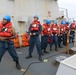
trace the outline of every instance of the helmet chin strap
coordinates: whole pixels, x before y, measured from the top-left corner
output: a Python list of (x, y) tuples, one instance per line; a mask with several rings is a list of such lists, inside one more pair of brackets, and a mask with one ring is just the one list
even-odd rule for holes
[(7, 24), (11, 22), (9, 21), (8, 21), (4, 24), (2, 21), (3, 26), (5, 26)]

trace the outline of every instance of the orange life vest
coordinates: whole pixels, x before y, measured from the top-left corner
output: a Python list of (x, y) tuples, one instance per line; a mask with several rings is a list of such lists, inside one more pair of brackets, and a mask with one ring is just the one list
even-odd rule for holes
[(75, 29), (76, 27), (76, 23), (72, 23), (71, 25), (71, 29)]
[(60, 32), (62, 35), (65, 31), (64, 25), (60, 24)]
[(69, 31), (70, 29), (69, 25), (67, 23), (65, 26), (65, 31)]
[(52, 32), (50, 26), (51, 25), (43, 24), (43, 28), (44, 26), (45, 28), (42, 32), (43, 35), (50, 35)]
[(30, 30), (33, 31), (39, 31), (39, 28), (40, 22), (38, 21), (35, 22), (34, 20), (31, 25), (31, 26)]
[(51, 27), (53, 35), (54, 34), (58, 34), (59, 32), (59, 30), (57, 29), (59, 29), (58, 25), (56, 25), (52, 24)]
[(3, 26), (1, 22), (0, 24), (0, 37), (8, 37), (12, 36), (11, 32), (12, 24), (11, 22), (9, 23), (4, 26)]

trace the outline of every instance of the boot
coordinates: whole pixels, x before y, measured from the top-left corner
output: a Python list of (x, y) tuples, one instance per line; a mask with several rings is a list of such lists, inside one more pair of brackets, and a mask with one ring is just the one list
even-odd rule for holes
[(55, 47), (55, 51), (58, 51), (58, 49), (56, 45)]
[(59, 43), (59, 48), (64, 48), (60, 45)]
[(63, 46), (66, 46), (66, 43), (63, 43)]
[(16, 61), (16, 68), (19, 70), (21, 70), (21, 65), (20, 67), (19, 61)]
[(42, 51), (41, 55), (44, 56), (44, 53)]
[(27, 59), (32, 58), (32, 56), (30, 52), (29, 55), (25, 58)]
[(47, 52), (45, 48), (44, 50), (44, 53), (49, 53), (48, 50)]
[(72, 43), (74, 43), (74, 41), (72, 39)]
[(59, 48), (63, 48), (61, 45)]
[(41, 52), (42, 57), (44, 54), (42, 49)]
[(52, 51), (52, 47), (50, 47), (50, 51)]
[(71, 41), (68, 42), (71, 43)]
[(39, 56), (39, 61), (42, 61), (42, 58), (40, 53)]

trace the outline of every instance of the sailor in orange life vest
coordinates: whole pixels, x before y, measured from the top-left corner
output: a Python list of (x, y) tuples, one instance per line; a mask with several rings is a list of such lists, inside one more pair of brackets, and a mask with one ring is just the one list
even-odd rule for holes
[(39, 18), (36, 14), (36, 16), (34, 16), (34, 21), (31, 23), (29, 28), (30, 40), (29, 53), (29, 55), (25, 58), (27, 59), (32, 58), (32, 54), (34, 47), (35, 43), (36, 45), (37, 51), (39, 55), (39, 61), (42, 61), (41, 53), (42, 54), (40, 41), (39, 38), (39, 34), (41, 34), (42, 28), (40, 22), (39, 20), (38, 22)]
[(66, 21), (61, 21), (61, 24), (59, 26), (59, 31), (60, 29), (58, 39), (58, 44), (59, 48), (63, 48), (61, 45), (61, 44), (63, 40), (63, 35), (65, 31), (64, 27), (66, 23), (64, 22)]
[(52, 51), (52, 46), (54, 41), (55, 46), (55, 50), (58, 51), (58, 38), (59, 30), (59, 26), (57, 25), (57, 21), (55, 19), (54, 22), (51, 26), (52, 33), (50, 37), (50, 41), (51, 39), (50, 44), (50, 51)]
[(63, 45), (66, 46), (67, 40), (67, 33), (69, 32), (70, 28), (70, 22), (68, 21), (66, 21), (66, 24), (64, 26), (65, 31), (63, 35)]
[(1, 22), (0, 23), (0, 63), (1, 61), (1, 60), (5, 52), (8, 50), (9, 53), (13, 59), (16, 63), (16, 68), (19, 70), (21, 70), (20, 63), (19, 65), (19, 60), (17, 59), (19, 59), (16, 52), (14, 45), (13, 39), (16, 38), (16, 35), (14, 27), (12, 25), (11, 21), (11, 17), (8, 15), (7, 15), (3, 17), (3, 21)]
[(76, 25), (76, 21), (74, 19), (72, 24), (71, 22), (70, 28), (70, 32), (69, 41), (71, 44), (71, 40), (73, 44), (74, 42), (75, 33)]
[(42, 52), (46, 53), (50, 53), (46, 51), (46, 50), (48, 43), (48, 39), (52, 32), (51, 33), (50, 23), (51, 25), (51, 20), (48, 19), (48, 21), (47, 19), (45, 24), (43, 24), (42, 29), (42, 30), (41, 43), (41, 50), (45, 50)]

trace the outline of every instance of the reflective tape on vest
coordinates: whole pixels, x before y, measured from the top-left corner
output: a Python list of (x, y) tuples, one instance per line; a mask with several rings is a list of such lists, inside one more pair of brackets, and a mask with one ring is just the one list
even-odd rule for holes
[(68, 28), (70, 27), (68, 26), (67, 26)]
[(60, 29), (63, 31), (65, 29)]
[(57, 30), (57, 28), (53, 28), (53, 30)]
[(37, 25), (35, 24), (33, 24), (32, 27), (37, 27)]
[(50, 28), (48, 28), (48, 31), (50, 31)]

